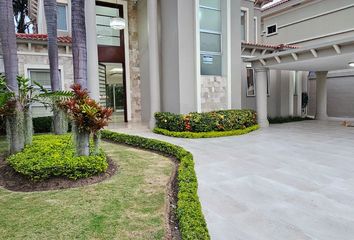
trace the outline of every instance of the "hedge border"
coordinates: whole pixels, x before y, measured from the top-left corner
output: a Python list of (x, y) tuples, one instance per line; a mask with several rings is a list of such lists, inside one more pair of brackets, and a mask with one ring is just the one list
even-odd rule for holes
[(202, 132), (175, 132), (160, 128), (154, 128), (153, 132), (157, 134), (159, 134), (172, 137), (181, 138), (195, 138), (193, 139), (200, 138), (216, 138), (221, 137), (232, 136), (243, 135), (259, 129), (259, 125), (254, 125), (252, 126), (244, 129), (240, 129), (228, 131), (222, 131)]
[(102, 138), (121, 144), (124, 144), (140, 148), (159, 152), (178, 159), (180, 163), (177, 177), (178, 183), (177, 208), (176, 210), (179, 223), (179, 229), (183, 240), (210, 240), (210, 236), (208, 231), (206, 222), (202, 211), (201, 206), (197, 192), (198, 188), (198, 184), (196, 174), (194, 168), (194, 164), (193, 155), (183, 148), (163, 141), (136, 136), (113, 132), (106, 130), (102, 130)]

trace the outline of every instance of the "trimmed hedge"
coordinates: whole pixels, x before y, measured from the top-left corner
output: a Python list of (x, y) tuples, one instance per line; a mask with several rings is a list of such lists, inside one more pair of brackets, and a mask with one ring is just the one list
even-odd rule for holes
[(21, 152), (11, 156), (6, 161), (19, 173), (35, 181), (44, 180), (53, 177), (66, 177), (74, 180), (76, 179), (89, 177), (106, 171), (108, 167), (105, 153), (101, 150), (98, 155), (86, 157), (79, 157), (75, 156), (75, 150), (72, 141), (72, 135), (42, 135), (38, 136), (34, 136), (32, 145), (28, 146)]
[(177, 214), (181, 235), (183, 240), (208, 240), (210, 238), (204, 216), (202, 212), (201, 205), (197, 194), (198, 186), (196, 174), (194, 168), (194, 162), (192, 154), (181, 147), (158, 140), (112, 132), (105, 130), (102, 133), (102, 138), (110, 140), (117, 143), (124, 144), (140, 148), (159, 152), (176, 158), (181, 162), (178, 171), (178, 191)]
[(297, 122), (309, 120), (313, 120), (312, 118), (306, 117), (294, 117), (288, 116), (290, 117), (280, 117), (268, 118), (269, 123), (272, 124), (279, 124), (293, 122)]
[(234, 130), (228, 131), (222, 131), (216, 132), (218, 131), (206, 132), (197, 132), (199, 133), (191, 132), (174, 132), (167, 130), (159, 128), (156, 128), (152, 131), (157, 134), (161, 134), (167, 136), (175, 137), (180, 138), (214, 138), (219, 137), (234, 136), (246, 134), (259, 129), (259, 125), (253, 125), (253, 126), (243, 129)]
[[(52, 116), (48, 116), (44, 117), (41, 117), (33, 118), (33, 127), (34, 133), (48, 133), (52, 132)], [(0, 135), (5, 135), (6, 133), (5, 120), (2, 118), (0, 118)], [(71, 128), (71, 123), (69, 121), (69, 132)]]
[(252, 110), (226, 110), (222, 111), (219, 111), (204, 113), (175, 114), (166, 112), (159, 112), (155, 114), (156, 124), (156, 128), (163, 129), (174, 132), (219, 132), (236, 130), (241, 129), (245, 129), (252, 126), (257, 124), (256, 112)]

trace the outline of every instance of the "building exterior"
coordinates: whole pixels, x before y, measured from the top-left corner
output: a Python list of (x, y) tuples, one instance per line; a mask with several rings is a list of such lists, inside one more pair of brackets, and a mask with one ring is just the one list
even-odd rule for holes
[[(236, 108), (246, 108), (257, 109), (262, 103), (257, 97), (261, 82), (256, 84), (257, 70), (250, 59), (256, 59), (313, 45), (353, 36), (354, 29), (350, 26), (354, 19), (354, 4), (349, 0), (284, 0), (270, 7), (262, 8), (264, 4), (271, 1), (250, 0), (100, 0), (98, 1), (86, 1), (86, 18), (88, 57), (88, 84), (92, 97), (115, 110), (116, 121), (140, 121), (153, 123), (153, 114), (158, 111), (181, 113), (209, 111)], [(309, 69), (303, 71), (287, 69), (266, 68), (265, 99), (266, 114), (271, 117), (315, 115), (316, 107), (316, 75)], [(46, 51), (46, 26), (44, 13), (43, 0), (30, 0), (30, 15), (35, 24), (36, 35), (18, 35), (18, 47), (20, 73), (32, 78), (45, 78), (44, 83), (49, 80), (47, 74), (49, 67)], [(348, 69), (344, 71), (329, 72), (328, 76), (328, 115), (335, 117), (354, 117), (354, 86), (351, 82), (354, 72)], [(70, 0), (58, 0), (58, 27), (61, 75), (63, 88), (68, 88), (73, 81), (71, 51), (71, 19)], [(122, 30), (111, 28), (112, 19), (124, 18), (126, 27)], [(303, 93), (308, 93), (310, 100), (309, 107), (303, 107)], [(32, 72), (36, 68), (41, 74)], [(38, 115), (45, 114), (38, 109)]]
[[(336, 41), (341, 39), (350, 38), (354, 38), (354, 25), (352, 24), (354, 20), (354, 2), (350, 0), (284, 0), (268, 8), (263, 9), (262, 14), (262, 30), (261, 37), (264, 44), (270, 43), (275, 44), (283, 43), (301, 46), (302, 47)], [(328, 96), (328, 115), (331, 117), (345, 117), (354, 118), (354, 70), (347, 69), (345, 70), (335, 71), (329, 72), (327, 76), (328, 82), (327, 88)], [(309, 92), (309, 105), (308, 114), (314, 116), (316, 111), (316, 82), (312, 74), (304, 73), (303, 91)]]

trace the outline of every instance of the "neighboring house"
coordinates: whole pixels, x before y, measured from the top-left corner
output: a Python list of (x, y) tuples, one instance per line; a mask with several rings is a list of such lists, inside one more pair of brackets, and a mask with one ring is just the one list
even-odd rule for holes
[[(354, 2), (351, 0), (283, 0), (278, 3), (262, 10), (262, 30), (261, 37), (263, 43), (276, 44), (282, 43), (298, 45), (304, 47), (315, 44), (328, 43), (341, 39), (348, 38), (354, 38)], [(328, 115), (331, 117), (354, 117), (354, 70), (347, 69), (339, 71), (329, 72), (327, 76), (328, 80), (327, 88), (328, 94)], [(313, 77), (315, 75), (311, 74), (307, 76), (310, 80), (304, 90), (308, 91), (310, 98), (309, 115), (315, 115), (316, 109), (316, 82)]]
[[(100, 0), (98, 1), (86, 1), (86, 19), (88, 55), (88, 84), (92, 97), (115, 110), (116, 120), (153, 122), (153, 113), (159, 111), (182, 113), (207, 111), (236, 108), (248, 108), (257, 109), (257, 93), (256, 74), (250, 59), (297, 49), (312, 43), (302, 40), (313, 38), (314, 44), (320, 35), (329, 34), (331, 38), (339, 36), (341, 30), (345, 36), (350, 32), (344, 33), (346, 20), (353, 22), (348, 15), (346, 5), (351, 0), (345, 1), (317, 0), (309, 1), (292, 0), (282, 1), (274, 6), (266, 9), (261, 8), (268, 0), (178, 0), (173, 1), (157, 0)], [(307, 109), (302, 109), (302, 93), (312, 89), (308, 81), (309, 71), (267, 70), (267, 115), (272, 116), (307, 115)], [(34, 22), (37, 35), (25, 36), (18, 36), (20, 60), (20, 72), (32, 78), (45, 77), (31, 73), (23, 63), (31, 64), (30, 69), (37, 65), (39, 69), (48, 71), (49, 67), (46, 55), (46, 29), (43, 4), (43, 0), (30, 0), (30, 14)], [(70, 0), (58, 0), (58, 30), (60, 46), (60, 62), (63, 79), (63, 87), (68, 88), (72, 82), (71, 52), (70, 45), (71, 27)], [(317, 17), (330, 15), (333, 8), (345, 15), (340, 17), (332, 16), (342, 26), (326, 32), (319, 32), (302, 26), (296, 30), (286, 31), (287, 26), (295, 25), (297, 15), (303, 21), (311, 21)], [(124, 30), (117, 30), (113, 24), (123, 24), (122, 19), (126, 20)], [(61, 43), (61, 39), (68, 40)]]

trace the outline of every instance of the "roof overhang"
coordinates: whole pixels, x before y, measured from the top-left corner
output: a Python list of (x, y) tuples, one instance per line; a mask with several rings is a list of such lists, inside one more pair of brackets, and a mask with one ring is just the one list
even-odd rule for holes
[(313, 71), (329, 71), (347, 69), (349, 68), (349, 62), (354, 62), (354, 38), (346, 39), (310, 46), (298, 49), (288, 50), (280, 52), (258, 56), (246, 60), (247, 62), (251, 62), (253, 67), (258, 68), (265, 68), (281, 70)]

